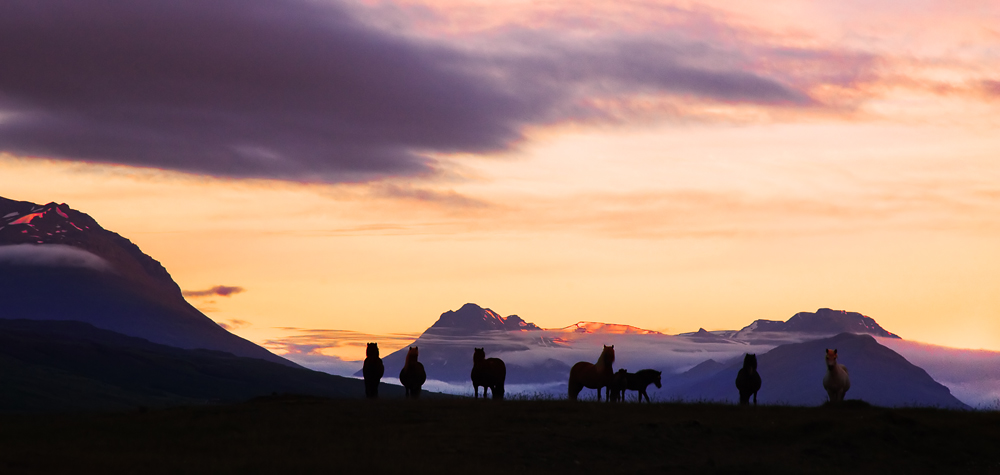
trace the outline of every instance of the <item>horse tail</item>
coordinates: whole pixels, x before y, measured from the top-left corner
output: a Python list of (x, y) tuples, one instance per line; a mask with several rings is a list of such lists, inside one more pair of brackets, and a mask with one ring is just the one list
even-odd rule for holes
[(576, 401), (579, 394), (583, 390), (583, 385), (575, 381), (571, 378), (568, 385), (568, 398), (572, 401)]

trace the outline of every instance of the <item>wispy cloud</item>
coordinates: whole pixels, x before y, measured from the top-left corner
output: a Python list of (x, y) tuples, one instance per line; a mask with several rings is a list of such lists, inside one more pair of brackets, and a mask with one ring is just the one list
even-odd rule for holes
[(386, 353), (402, 347), (416, 339), (421, 334), (417, 333), (396, 333), (374, 334), (345, 330), (317, 329), (306, 329), (291, 327), (283, 327), (278, 329), (294, 333), (290, 336), (263, 341), (263, 346), (287, 354), (321, 354), (323, 350), (344, 347), (365, 347), (368, 342), (378, 342), (382, 351)]
[(247, 327), (253, 325), (249, 322), (244, 320), (236, 319), (231, 319), (224, 322), (217, 322), (218, 325), (229, 331), (231, 331), (242, 328)]
[(213, 297), (215, 296), (228, 297), (245, 291), (244, 287), (234, 286), (218, 285), (208, 289), (202, 290), (186, 290), (182, 291), (182, 295), (186, 297), (195, 298)]
[(100, 257), (78, 248), (64, 245), (47, 245), (17, 244), (0, 246), (0, 265), (29, 266), (56, 267), (81, 267), (104, 271), (111, 271), (112, 267), (109, 263)]

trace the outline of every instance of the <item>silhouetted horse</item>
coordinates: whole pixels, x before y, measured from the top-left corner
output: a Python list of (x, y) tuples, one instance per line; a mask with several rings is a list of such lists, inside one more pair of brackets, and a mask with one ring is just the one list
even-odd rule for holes
[(379, 354), (379, 350), (376, 343), (367, 343), (366, 356), (364, 362), (362, 371), (365, 382), (366, 397), (371, 398), (377, 398), (380, 381), (384, 374), (384, 366)]
[(601, 355), (597, 363), (593, 364), (586, 362), (578, 362), (571, 368), (568, 386), (568, 393), (569, 399), (575, 401), (577, 397), (584, 387), (598, 390), (598, 401), (601, 401), (601, 389), (609, 385), (612, 381), (614, 374), (612, 365), (615, 359), (614, 346), (609, 346), (605, 345)]
[(626, 369), (619, 369), (614, 375), (611, 384), (607, 387), (610, 391), (608, 398), (609, 402), (613, 402), (624, 401), (625, 390), (627, 389), (627, 376), (628, 374)]
[(473, 358), (473, 368), (471, 372), (471, 379), (474, 385), (475, 397), (478, 398), (478, 391), (480, 386), (483, 386), (483, 397), (486, 398), (488, 389), (493, 391), (493, 399), (502, 400), (504, 396), (504, 385), (506, 373), (506, 368), (504, 362), (498, 358), (486, 358), (484, 348), (475, 348)]
[[(641, 403), (644, 396), (647, 402), (651, 402), (646, 390), (649, 384), (654, 384), (658, 388), (662, 388), (661, 379), (662, 372), (651, 369), (644, 369), (634, 373), (626, 373), (626, 389), (638, 391), (638, 401)], [(624, 391), (622, 391), (622, 399), (624, 402)]]
[(749, 405), (749, 401), (752, 394), (754, 401), (754, 405), (757, 405), (757, 394), (761, 386), (761, 379), (757, 371), (757, 362), (755, 354), (746, 353), (743, 366), (739, 371), (736, 380), (736, 387), (738, 388), (741, 405)]
[(408, 398), (418, 399), (421, 391), (421, 387), (426, 380), (426, 373), (424, 367), (418, 360), (418, 347), (410, 347), (406, 356), (405, 363), (399, 374), (400, 383), (405, 387), (405, 396)]
[(842, 402), (846, 393), (850, 388), (850, 381), (847, 369), (844, 365), (837, 363), (837, 350), (826, 349), (826, 354), (825, 358), (827, 367), (827, 371), (823, 379), (823, 385), (828, 394), (830, 402)]

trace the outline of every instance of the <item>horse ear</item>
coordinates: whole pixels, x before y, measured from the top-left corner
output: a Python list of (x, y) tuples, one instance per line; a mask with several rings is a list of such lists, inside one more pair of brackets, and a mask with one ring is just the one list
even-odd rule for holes
[(837, 349), (834, 349), (833, 352), (836, 356), (837, 353)]

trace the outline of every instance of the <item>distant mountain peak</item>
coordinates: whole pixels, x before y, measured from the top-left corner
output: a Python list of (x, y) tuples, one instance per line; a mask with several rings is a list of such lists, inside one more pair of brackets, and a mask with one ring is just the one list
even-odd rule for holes
[(757, 333), (776, 332), (791, 332), (821, 334), (837, 334), (845, 332), (859, 334), (863, 334), (891, 338), (900, 338), (900, 337), (882, 328), (874, 319), (856, 312), (850, 312), (843, 310), (834, 310), (827, 308), (821, 308), (814, 312), (798, 312), (785, 322), (779, 321), (758, 319), (742, 329), (733, 336), (734, 339), (746, 339)]
[(458, 310), (444, 312), (439, 318), (427, 331), (433, 333), (464, 334), (498, 330), (503, 331), (533, 331), (542, 329), (532, 323), (526, 322), (517, 315), (512, 315), (504, 317), (489, 308), (485, 308), (473, 303), (467, 303)]
[(592, 334), (596, 333), (605, 334), (661, 334), (660, 332), (642, 329), (634, 326), (619, 324), (610, 324), (606, 323), (581, 321), (573, 325), (553, 330), (557, 331)]

